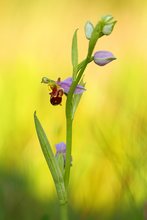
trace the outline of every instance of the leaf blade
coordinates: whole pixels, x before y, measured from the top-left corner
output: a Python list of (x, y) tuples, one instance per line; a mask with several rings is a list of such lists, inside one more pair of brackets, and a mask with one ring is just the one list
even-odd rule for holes
[(75, 70), (78, 64), (78, 48), (77, 37), (77, 33), (78, 29), (76, 29), (73, 36), (72, 43), (72, 51), (71, 56), (72, 60), (73, 72), (73, 78), (75, 78), (76, 71)]
[(59, 200), (61, 204), (65, 204), (67, 201), (67, 197), (65, 188), (64, 184), (64, 180), (59, 167), (55, 158), (48, 140), (46, 135), (40, 122), (36, 115), (36, 111), (34, 114), (34, 118), (35, 126), (37, 134), (40, 144), (42, 151), (46, 160), (48, 166), (52, 175), (56, 188)]

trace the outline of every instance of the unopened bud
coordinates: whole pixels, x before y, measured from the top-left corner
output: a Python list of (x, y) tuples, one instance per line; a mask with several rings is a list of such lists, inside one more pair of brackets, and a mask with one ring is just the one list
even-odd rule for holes
[(103, 16), (101, 20), (102, 20), (103, 24), (103, 26), (102, 31), (103, 35), (110, 35), (113, 30), (114, 27), (117, 21), (114, 21), (112, 16), (110, 15), (105, 15), (107, 16)]
[(103, 66), (116, 59), (112, 53), (108, 51), (97, 51), (94, 55), (94, 61), (97, 65), (102, 66)]
[(102, 28), (102, 33), (105, 35), (110, 35), (113, 30), (114, 26), (116, 22), (115, 20), (114, 22), (113, 22), (109, 24), (104, 25), (103, 30)]
[(89, 22), (86, 22), (85, 26), (84, 30), (85, 28), (85, 34), (87, 39), (90, 40), (92, 33), (94, 29), (94, 27), (92, 23), (88, 21)]
[(104, 15), (106, 16), (102, 16), (102, 20), (106, 23), (109, 22), (113, 19), (113, 16), (111, 15)]

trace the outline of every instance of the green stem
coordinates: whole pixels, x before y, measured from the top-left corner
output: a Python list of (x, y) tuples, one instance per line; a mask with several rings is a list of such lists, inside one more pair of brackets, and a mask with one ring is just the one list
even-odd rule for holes
[(68, 220), (68, 216), (67, 203), (63, 205), (60, 205), (60, 220)]
[[(69, 182), (70, 170), (71, 159), (71, 155), (72, 139), (72, 119), (71, 114), (68, 114), (72, 112), (72, 108), (71, 107), (69, 112), (69, 110), (65, 111), (67, 112), (66, 115), (66, 147), (67, 145), (66, 152), (66, 159), (65, 172), (64, 181), (66, 190)], [(69, 105), (70, 107), (70, 101), (67, 105), (67, 110)]]
[(65, 184), (65, 188), (67, 189), (69, 181), (70, 171), (71, 157), (72, 139), (72, 121), (73, 123), (72, 114), (72, 107), (73, 109), (72, 102), (73, 96), (75, 89), (83, 74), (83, 73), (87, 66), (89, 62), (89, 58), (87, 57), (84, 62), (83, 66), (80, 71), (75, 81), (73, 81), (72, 86), (71, 84), (70, 90), (67, 97), (66, 106), (66, 147), (67, 145), (66, 154), (66, 158), (65, 173), (64, 180)]
[[(67, 96), (66, 107), (66, 158), (65, 171), (64, 180), (66, 191), (69, 183), (70, 170), (71, 160), (72, 138), (72, 126), (73, 120), (72, 115), (73, 109), (73, 97), (75, 89), (81, 79), (82, 76), (89, 62), (90, 63), (93, 59), (92, 54), (96, 43), (98, 39), (98, 38), (102, 36), (102, 24), (100, 21), (96, 26), (92, 34), (91, 38), (89, 42), (88, 52), (85, 60), (84, 60), (79, 64), (75, 70), (78, 73), (76, 78), (77, 79), (73, 78), (73, 82), (70, 88), (69, 92)], [(75, 76), (75, 73), (74, 74)]]
[[(82, 68), (85, 63), (85, 60), (87, 59), (85, 59), (79, 63), (77, 67), (77, 72), (79, 72), (81, 68)], [(88, 63), (92, 62), (94, 58), (94, 56), (93, 56), (89, 59)]]

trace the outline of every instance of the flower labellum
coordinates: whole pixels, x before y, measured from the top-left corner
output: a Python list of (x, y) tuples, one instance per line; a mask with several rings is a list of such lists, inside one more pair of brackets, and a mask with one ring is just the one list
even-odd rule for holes
[[(41, 83), (47, 84), (49, 88), (50, 91), (51, 89), (50, 96), (50, 103), (53, 105), (61, 105), (62, 101), (62, 97), (64, 94), (67, 95), (70, 89), (71, 85), (73, 81), (74, 80), (70, 77), (62, 81), (61, 80), (59, 77), (57, 81), (56, 81), (48, 79), (47, 77), (43, 77)], [(85, 90), (85, 88), (83, 86), (79, 85), (77, 85), (76, 90), (75, 88), (74, 94), (80, 94), (84, 92)]]
[(97, 65), (102, 66), (106, 65), (107, 64), (116, 59), (112, 53), (108, 51), (97, 51), (94, 55), (94, 61)]
[(48, 79), (47, 77), (43, 77), (41, 83), (47, 84), (49, 88), (49, 90), (51, 90), (50, 94), (49, 92), (50, 96), (50, 103), (53, 105), (61, 105), (62, 99), (62, 95), (63, 97), (64, 92), (63, 88), (62, 88), (53, 80)]
[(48, 94), (52, 95), (50, 97), (50, 103), (53, 105), (57, 105), (61, 104), (62, 100), (62, 97), (64, 93), (64, 90), (61, 88), (56, 87), (54, 88), (53, 88), (51, 93)]

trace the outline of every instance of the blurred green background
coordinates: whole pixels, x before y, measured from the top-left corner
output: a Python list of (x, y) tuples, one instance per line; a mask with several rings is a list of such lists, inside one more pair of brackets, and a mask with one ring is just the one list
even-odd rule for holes
[(33, 113), (36, 110), (55, 152), (55, 144), (61, 141), (65, 141), (65, 117), (64, 110), (66, 97), (64, 97), (62, 106), (51, 107), (47, 88), (40, 83), (42, 77), (46, 76), (56, 80), (59, 76), (63, 79), (71, 75), (71, 41), (74, 30), (78, 28), (79, 59), (83, 59), (87, 50), (87, 41), (84, 35), (83, 27), (86, 21), (90, 20), (95, 24), (102, 15), (112, 14), (118, 22), (112, 34), (108, 37), (104, 37), (99, 40), (96, 50), (111, 50), (118, 59), (103, 68), (96, 66), (93, 62), (89, 65), (85, 73), (86, 89), (77, 112), (74, 124), (73, 157), (73, 163), (70, 182), (70, 219), (89, 220), (104, 220), (109, 219), (118, 220), (129, 219), (136, 220), (147, 219), (147, 112), (147, 75), (146, 71), (147, 61), (147, 30), (146, 26), (147, 14), (147, 1), (123, 0), (118, 1), (114, 0), (105, 1), (87, 0), (56, 1), (50, 0), (27, 1), (8, 0), (0, 2), (0, 132), (0, 220), (54, 220), (59, 219), (57, 198), (53, 182), (39, 145), (34, 126)]

